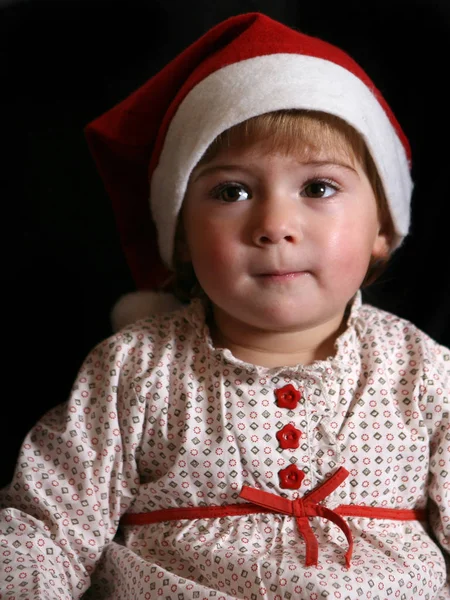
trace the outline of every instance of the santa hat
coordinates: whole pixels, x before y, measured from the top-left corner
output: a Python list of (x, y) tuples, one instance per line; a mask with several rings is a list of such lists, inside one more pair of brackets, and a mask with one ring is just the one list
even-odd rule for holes
[(394, 248), (400, 244), (409, 229), (412, 184), (410, 173), (410, 147), (406, 137), (388, 105), (367, 75), (345, 52), (324, 41), (301, 33), (258, 13), (249, 13), (230, 18), (216, 26), (180, 54), (133, 94), (87, 126), (85, 132), (92, 153), (113, 205), (122, 245), (138, 290), (156, 289), (167, 278), (171, 266), (177, 220), (191, 172), (213, 140), (222, 132), (250, 118), (264, 113), (285, 109), (302, 109), (326, 112), (339, 117), (355, 128), (362, 136), (373, 159), (384, 187), (395, 230)]

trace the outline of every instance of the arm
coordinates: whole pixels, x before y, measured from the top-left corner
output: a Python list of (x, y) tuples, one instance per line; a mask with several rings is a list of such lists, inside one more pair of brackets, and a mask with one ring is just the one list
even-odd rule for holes
[[(430, 468), (428, 492), (429, 496), (428, 508), (430, 525), (435, 536), (445, 555), (447, 565), (450, 565), (450, 350), (437, 346), (432, 349), (432, 368), (426, 384), (427, 389), (424, 395), (428, 400), (426, 416), (435, 422), (430, 451)], [(450, 571), (447, 569), (447, 585), (445, 598), (450, 597)]]
[(145, 408), (134, 393), (132, 372), (126, 365), (128, 349), (119, 335), (98, 346), (87, 358), (80, 371), (68, 402), (49, 412), (28, 435), (23, 444), (12, 483), (3, 493), (1, 505), (7, 507), (0, 511), (0, 598), (66, 600), (79, 598), (89, 586), (91, 574), (105, 546), (115, 535), (120, 517), (130, 505), (139, 482), (134, 456), (142, 425)]

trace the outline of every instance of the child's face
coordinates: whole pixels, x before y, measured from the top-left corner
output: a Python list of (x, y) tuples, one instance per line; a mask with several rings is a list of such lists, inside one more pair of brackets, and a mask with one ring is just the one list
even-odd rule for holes
[(228, 319), (266, 331), (303, 331), (342, 316), (348, 302), (360, 287), (366, 273), (371, 255), (379, 257), (386, 252), (386, 240), (379, 232), (376, 199), (364, 170), (359, 164), (352, 164), (346, 156), (329, 158), (324, 155), (309, 155), (304, 163), (297, 155), (268, 152), (260, 144), (242, 148), (224, 148), (209, 162), (198, 167), (193, 171), (186, 195), (182, 214), (187, 248), (187, 256), (192, 262), (199, 283), (221, 315), (221, 321)]

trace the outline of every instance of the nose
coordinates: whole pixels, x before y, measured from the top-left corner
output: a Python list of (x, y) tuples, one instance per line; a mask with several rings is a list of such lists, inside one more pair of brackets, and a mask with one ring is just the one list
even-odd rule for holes
[(291, 243), (295, 243), (299, 240), (301, 235), (298, 220), (298, 216), (289, 201), (285, 201), (275, 197), (273, 197), (261, 203), (256, 207), (256, 212), (252, 234), (253, 243), (259, 246), (266, 246), (283, 242)]

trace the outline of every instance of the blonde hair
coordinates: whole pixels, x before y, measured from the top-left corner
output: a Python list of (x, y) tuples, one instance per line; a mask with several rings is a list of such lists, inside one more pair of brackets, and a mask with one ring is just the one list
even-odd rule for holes
[[(282, 110), (254, 117), (223, 132), (212, 142), (196, 166), (209, 163), (221, 149), (236, 146), (244, 148), (259, 142), (270, 152), (296, 153), (306, 159), (310, 155), (325, 152), (328, 158), (345, 156), (352, 164), (359, 163), (363, 167), (372, 187), (376, 199), (381, 232), (385, 234), (391, 251), (394, 237), (394, 227), (381, 181), (372, 158), (362, 137), (354, 128), (340, 118), (323, 112), (299, 110)], [(181, 215), (180, 213), (175, 239), (174, 263), (175, 273), (171, 285), (172, 290), (180, 300), (185, 301), (203, 294), (191, 264), (181, 261), (179, 249), (184, 239)], [(372, 260), (362, 284), (362, 288), (370, 285), (384, 272), (389, 256), (384, 259)]]

